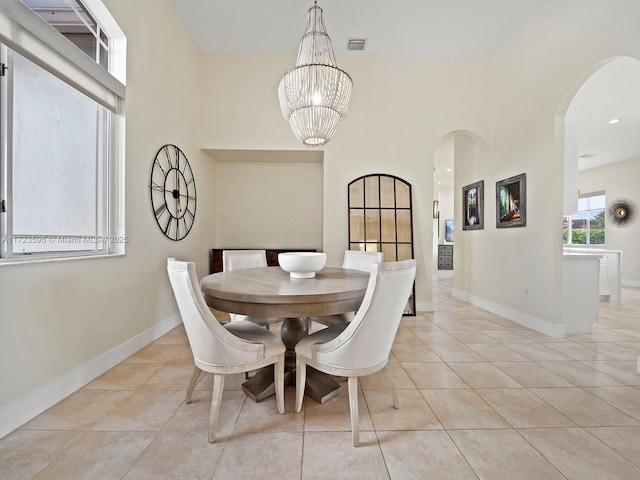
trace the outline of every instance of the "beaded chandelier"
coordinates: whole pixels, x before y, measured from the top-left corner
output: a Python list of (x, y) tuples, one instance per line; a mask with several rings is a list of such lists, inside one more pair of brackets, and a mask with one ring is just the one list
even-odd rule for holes
[(308, 24), (300, 45), (295, 67), (291, 68), (281, 77), (278, 88), (278, 92), (281, 110), (284, 117), (289, 123), (296, 138), (307, 146), (321, 146), (328, 142), (336, 133), (339, 123), (347, 114), (349, 110), (352, 87), (351, 77), (344, 71), (337, 67), (331, 40), (325, 27), (322, 10), (316, 3), (308, 11)]

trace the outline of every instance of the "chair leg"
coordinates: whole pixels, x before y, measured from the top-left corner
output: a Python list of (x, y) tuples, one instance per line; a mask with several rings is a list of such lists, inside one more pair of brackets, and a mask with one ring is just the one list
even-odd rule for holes
[(397, 392), (396, 390), (390, 374), (386, 365), (383, 369), (384, 374), (388, 384), (389, 384), (392, 393), (393, 399), (393, 404), (395, 409), (399, 409), (399, 404), (398, 399)]
[(358, 377), (348, 377), (348, 387), (350, 410), (351, 423), (353, 444), (355, 447), (359, 446), (359, 423), (358, 400)]
[(300, 356), (296, 356), (296, 393), (295, 410), (297, 414), (301, 411), (303, 402), (306, 382), (306, 362)]
[(214, 374), (214, 378), (212, 394), (212, 400), (209, 420), (208, 435), (208, 439), (209, 443), (214, 443), (215, 441), (216, 426), (223, 394), (225, 378), (224, 375)]
[(274, 364), (275, 374), (275, 386), (277, 403), (277, 407), (280, 414), (285, 414), (284, 405), (284, 375), (285, 357), (284, 353), (280, 355), (279, 354), (277, 362)]
[(185, 400), (186, 403), (189, 404), (192, 402), (192, 394), (197, 384), (201, 374), (204, 373), (196, 365), (187, 389)]

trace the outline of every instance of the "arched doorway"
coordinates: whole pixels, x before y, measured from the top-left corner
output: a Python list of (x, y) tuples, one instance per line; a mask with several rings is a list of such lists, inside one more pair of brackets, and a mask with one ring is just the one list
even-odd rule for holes
[[(481, 172), (483, 162), (489, 153), (486, 143), (477, 133), (464, 130), (455, 130), (442, 137), (434, 150), (434, 201), (438, 201), (439, 217), (434, 220), (433, 261), (434, 288), (437, 281), (450, 283), (452, 288), (467, 292), (473, 281), (482, 281), (477, 279), (478, 269), (469, 267), (482, 256), (483, 245), (489, 241), (483, 226), (492, 224), (493, 200), (492, 186)], [(462, 226), (465, 218), (465, 206), (463, 200), (466, 187), (475, 185), (484, 182), (482, 203), (487, 205), (477, 214), (484, 216), (475, 221), (480, 222), (477, 228), (463, 230)], [(439, 268), (442, 264), (441, 259), (443, 249), (453, 255), (453, 270)], [(453, 223), (453, 235), (447, 227)]]
[(640, 128), (640, 61), (630, 57), (616, 57), (598, 63), (574, 85), (559, 108), (558, 115), (563, 127), (564, 154), (564, 247), (593, 248), (622, 251), (622, 259), (620, 276), (623, 283), (634, 286), (640, 286), (640, 271), (636, 268), (640, 263), (640, 253), (636, 246), (640, 228), (638, 222), (621, 228), (614, 221), (609, 208), (613, 201), (623, 198), (636, 203), (640, 201), (636, 180), (640, 171), (640, 138), (637, 134)]

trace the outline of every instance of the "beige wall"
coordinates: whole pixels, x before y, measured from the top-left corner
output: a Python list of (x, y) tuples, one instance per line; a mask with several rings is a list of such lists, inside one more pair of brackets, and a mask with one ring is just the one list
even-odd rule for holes
[[(466, 61), (361, 59), (349, 57), (337, 61), (354, 79), (354, 93), (351, 110), (333, 140), (324, 148), (323, 195), (323, 247), (330, 265), (339, 265), (348, 243), (347, 186), (350, 181), (363, 175), (377, 173), (395, 175), (411, 183), (413, 189), (415, 254), (419, 262), (416, 286), (418, 308), (428, 308), (431, 301), (432, 269), (432, 250), (433, 150), (442, 136), (453, 130), (466, 129), (487, 134), (488, 96), (488, 63), (484, 61)], [(300, 148), (280, 112), (276, 89), (279, 78), (295, 61), (294, 56), (238, 56), (206, 55), (203, 61), (203, 115), (201, 141), (204, 149), (268, 149), (283, 150)]]
[(321, 162), (303, 162), (215, 161), (215, 187), (216, 197), (215, 240), (210, 246), (217, 248), (260, 248), (315, 249), (322, 252), (322, 226), (323, 171)]
[[(207, 250), (213, 238), (213, 217), (206, 208), (214, 199), (211, 183), (213, 168), (199, 148), (197, 135), (200, 81), (200, 55), (167, 0), (104, 0), (128, 38), (126, 120), (126, 234), (129, 239), (124, 257), (76, 260), (0, 267), (0, 385), (0, 426), (4, 427), (18, 416), (9, 407), (15, 402), (32, 399), (38, 405), (40, 391), (50, 388), (56, 391), (51, 398), (68, 387), (70, 383), (55, 383), (71, 372), (82, 378), (87, 372), (74, 370), (107, 355), (113, 349), (142, 333), (161, 325), (166, 326), (179, 321), (166, 274), (166, 257), (173, 256), (196, 261), (199, 275), (208, 273)], [(148, 185), (151, 163), (158, 148), (165, 143), (176, 143), (188, 157), (196, 177), (199, 204), (194, 227), (186, 240), (176, 243), (164, 237), (157, 227), (150, 206)]]
[[(489, 272), (493, 272), (493, 268), (488, 263), (489, 270), (477, 268), (479, 264), (484, 261), (484, 256), (496, 256), (499, 264), (502, 260), (498, 251), (497, 253), (492, 244), (494, 240), (492, 235), (495, 228), (495, 200), (494, 185), (486, 179), (485, 165), (488, 160), (489, 153), (483, 140), (463, 132), (455, 132), (454, 137), (454, 161), (453, 216), (455, 229), (454, 238), (454, 287), (463, 292), (473, 292), (474, 286), (479, 285), (488, 280)], [(463, 220), (462, 213), (462, 187), (482, 180), (484, 180), (484, 229), (462, 231)]]

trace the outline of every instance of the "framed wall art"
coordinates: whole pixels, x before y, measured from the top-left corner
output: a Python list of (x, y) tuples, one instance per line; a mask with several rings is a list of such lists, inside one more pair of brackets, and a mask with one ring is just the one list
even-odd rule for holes
[(526, 227), (526, 175), (525, 173), (496, 182), (496, 228)]
[(449, 243), (453, 243), (454, 223), (453, 219), (448, 219), (446, 220), (445, 221), (445, 242)]
[(484, 228), (484, 181), (480, 181), (463, 187), (463, 197), (462, 201), (463, 209), (463, 221), (462, 230), (476, 230)]

